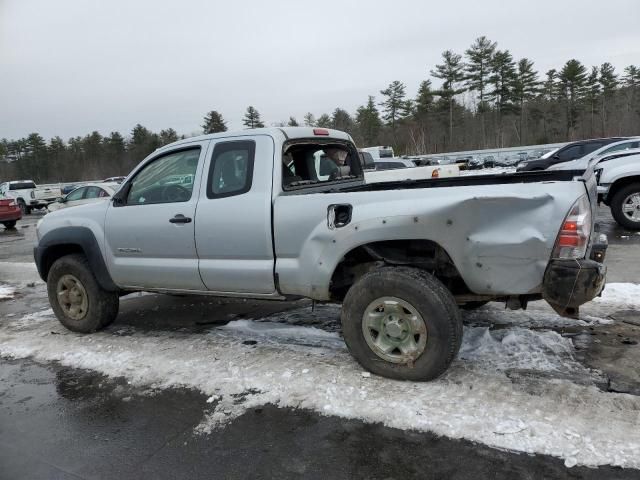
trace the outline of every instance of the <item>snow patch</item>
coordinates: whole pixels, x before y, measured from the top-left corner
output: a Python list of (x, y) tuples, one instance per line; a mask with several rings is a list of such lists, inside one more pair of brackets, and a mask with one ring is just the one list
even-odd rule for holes
[(5, 285), (0, 285), (0, 300), (5, 300), (12, 299), (14, 296), (15, 292), (15, 288)]
[[(117, 333), (124, 327), (118, 325), (93, 335), (79, 335), (63, 329), (49, 309), (0, 323), (0, 355), (17, 358), (31, 357), (41, 361), (57, 361), (64, 365), (95, 370), (110, 376), (123, 376), (133, 385), (156, 388), (179, 387), (197, 388), (208, 396), (206, 415), (196, 431), (204, 434), (227, 423), (251, 408), (269, 403), (282, 407), (305, 408), (322, 414), (382, 423), (390, 427), (432, 432), (454, 438), (464, 438), (499, 448), (558, 456), (570, 464), (598, 465), (610, 464), (633, 468), (640, 468), (640, 399), (627, 395), (602, 392), (592, 385), (579, 385), (554, 374), (578, 371), (571, 343), (553, 332), (530, 331), (515, 325), (492, 331), (484, 327), (467, 327), (460, 356), (442, 378), (430, 383), (397, 382), (364, 373), (350, 356), (338, 336), (337, 307), (323, 309), (324, 319), (307, 307), (253, 321), (237, 320), (224, 327), (211, 327), (205, 334), (185, 331), (139, 332), (129, 325), (126, 337)], [(507, 373), (515, 369), (531, 370), (534, 380), (527, 382), (512, 382)], [(317, 327), (324, 322), (329, 331)]]
[(597, 297), (592, 302), (601, 307), (610, 307), (616, 309), (640, 309), (640, 284), (626, 283), (607, 283), (601, 297)]

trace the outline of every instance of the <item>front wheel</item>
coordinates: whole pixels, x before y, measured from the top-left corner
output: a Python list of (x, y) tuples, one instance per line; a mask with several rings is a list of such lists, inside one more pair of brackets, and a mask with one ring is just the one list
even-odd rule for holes
[(118, 293), (105, 291), (97, 282), (84, 255), (74, 254), (62, 257), (54, 262), (48, 274), (47, 281), (47, 288), (50, 304), (59, 321), (70, 330), (82, 333), (91, 333), (106, 327), (114, 321), (117, 315), (119, 306), (119, 298)]
[(366, 369), (376, 374), (393, 379), (419, 381), (427, 381), (435, 379), (445, 371), (456, 356), (462, 342), (462, 323), (459, 311), (452, 295), (444, 285), (429, 273), (421, 270), (403, 267), (386, 267), (366, 273), (350, 288), (343, 303), (341, 318), (345, 342), (355, 359)]
[(3, 222), (4, 227), (7, 229), (11, 229), (15, 228), (16, 222), (14, 219), (13, 221), (9, 221)]
[(612, 214), (617, 223), (626, 228), (632, 230), (640, 230), (640, 183), (636, 183), (626, 186), (617, 191), (611, 199), (610, 206)]

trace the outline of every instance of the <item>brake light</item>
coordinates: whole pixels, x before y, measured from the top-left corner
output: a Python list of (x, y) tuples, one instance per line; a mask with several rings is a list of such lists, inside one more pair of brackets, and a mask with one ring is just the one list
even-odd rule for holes
[(327, 136), (329, 135), (329, 131), (327, 129), (319, 128), (314, 128), (313, 132), (315, 136), (316, 135)]
[(439, 168), (438, 170), (437, 168), (433, 170), (431, 176), (433, 178), (439, 178)]
[(553, 258), (584, 258), (587, 248), (591, 232), (592, 222), (592, 217), (590, 205), (587, 196), (582, 196), (572, 207), (569, 213), (563, 223), (557, 238), (553, 254)]

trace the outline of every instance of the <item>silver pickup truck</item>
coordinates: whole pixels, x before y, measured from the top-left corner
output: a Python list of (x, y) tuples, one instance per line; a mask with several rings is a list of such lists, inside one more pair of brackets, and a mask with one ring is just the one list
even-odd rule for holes
[[(527, 302), (544, 298), (562, 315), (577, 316), (579, 306), (597, 296), (604, 286), (606, 237), (594, 233), (596, 179), (589, 171), (577, 178), (572, 172), (542, 172), (426, 179), (365, 184), (357, 149), (347, 133), (319, 128), (271, 128), (209, 135), (185, 139), (157, 150), (136, 167), (111, 200), (49, 213), (38, 225), (34, 257), (41, 277), (47, 282), (49, 299), (56, 315), (65, 326), (76, 332), (93, 332), (110, 324), (117, 317), (119, 296), (134, 291), (145, 291), (280, 300), (299, 297), (342, 303), (341, 319), (344, 339), (355, 358), (371, 372), (396, 379), (429, 380), (441, 375), (457, 355), (463, 332), (459, 308), (474, 308), (491, 301), (504, 302), (508, 308), (526, 308)], [(192, 183), (172, 181), (190, 176)]]

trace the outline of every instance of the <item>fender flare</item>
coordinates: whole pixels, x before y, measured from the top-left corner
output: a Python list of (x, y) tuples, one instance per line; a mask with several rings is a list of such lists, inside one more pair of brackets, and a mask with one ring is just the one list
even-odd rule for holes
[(55, 260), (67, 254), (81, 250), (87, 259), (93, 274), (100, 285), (104, 290), (115, 292), (120, 290), (111, 278), (98, 243), (93, 232), (88, 227), (69, 226), (57, 228), (45, 234), (34, 249), (34, 258), (39, 275), (46, 282), (49, 271)]

